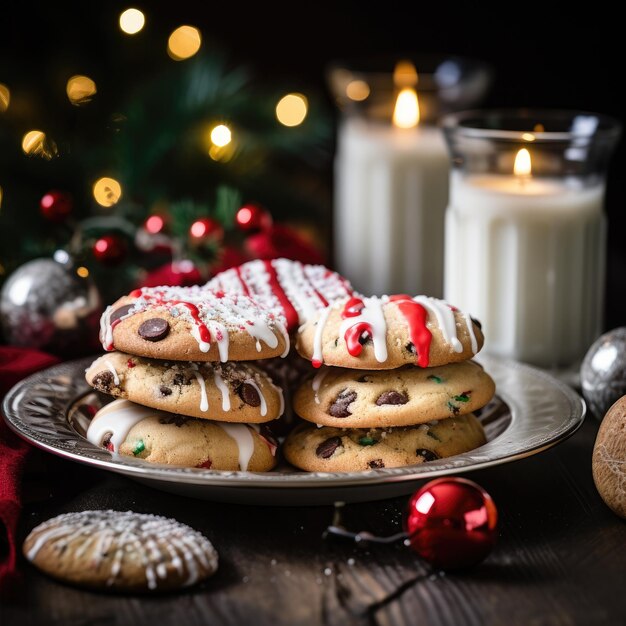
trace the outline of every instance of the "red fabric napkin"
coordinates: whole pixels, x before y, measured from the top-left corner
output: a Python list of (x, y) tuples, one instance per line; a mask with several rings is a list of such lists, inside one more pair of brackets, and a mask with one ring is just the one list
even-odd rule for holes
[[(0, 592), (6, 587), (15, 572), (17, 551), (16, 546), (16, 531), (21, 507), (20, 480), (27, 453), (30, 448), (28, 444), (12, 433), (4, 421), (0, 418)], [(0, 401), (12, 386), (22, 379), (39, 370), (60, 362), (57, 358), (49, 354), (30, 349), (4, 346), (0, 346)]]

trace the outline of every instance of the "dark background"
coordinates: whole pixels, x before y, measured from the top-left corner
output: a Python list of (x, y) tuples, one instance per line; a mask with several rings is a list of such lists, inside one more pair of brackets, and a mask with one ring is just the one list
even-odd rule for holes
[[(0, 82), (26, 86), (37, 101), (34, 118), (55, 114), (46, 110), (46, 90), (58, 70), (80, 72), (93, 77), (99, 86), (105, 82), (124, 88), (130, 77), (112, 75), (110, 69), (132, 51), (133, 70), (143, 77), (156, 70), (155, 56), (160, 64), (170, 61), (163, 55), (154, 55), (154, 45), (164, 46), (170, 30), (186, 22), (200, 28), (205, 46), (216, 46), (228, 52), (233, 61), (249, 65), (257, 75), (287, 80), (294, 90), (320, 90), (332, 110), (323, 71), (335, 59), (368, 55), (439, 52), (475, 57), (491, 63), (496, 77), (485, 106), (574, 108), (610, 114), (623, 121), (626, 114), (624, 71), (626, 31), (609, 8), (600, 3), (585, 3), (583, 11), (562, 3), (553, 13), (546, 3), (501, 3), (497, 5), (437, 3), (429, 7), (415, 3), (384, 2), (289, 3), (191, 2), (173, 0), (154, 2), (41, 3), (13, 2), (3, 7), (0, 22)], [(623, 139), (612, 161), (607, 194), (609, 237), (606, 328), (626, 324), (626, 303), (621, 296), (626, 284), (626, 254), (622, 242), (625, 196), (623, 171), (626, 157)], [(146, 12), (147, 26), (137, 40), (118, 36), (117, 15), (131, 5)], [(329, 187), (332, 183), (331, 166), (326, 169)]]

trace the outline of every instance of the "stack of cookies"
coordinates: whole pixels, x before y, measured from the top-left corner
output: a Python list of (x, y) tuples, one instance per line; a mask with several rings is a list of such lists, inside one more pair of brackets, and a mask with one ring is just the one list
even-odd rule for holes
[(283, 448), (286, 459), (293, 465), (307, 471), (354, 471), (417, 464), (469, 451), (486, 443), (484, 430), (472, 412), (487, 404), (496, 392), (493, 380), (472, 358), (484, 344), (479, 322), (441, 300), (423, 296), (413, 297), (403, 295), (378, 298), (349, 297), (332, 304), (301, 327), (297, 343), (297, 351), (320, 369), (314, 377), (302, 384), (295, 394), (294, 411), (305, 420), (288, 435)]
[(265, 424), (280, 417), (284, 410), (283, 390), (273, 382), (261, 363), (289, 354), (291, 341), (289, 333), (335, 298), (351, 293), (348, 283), (343, 278), (321, 266), (308, 266), (281, 259), (276, 261), (248, 263), (201, 287), (167, 287), (137, 290), (119, 300), (105, 311), (101, 321), (101, 340), (108, 353), (97, 359), (86, 371), (87, 382), (98, 390), (118, 399), (99, 410), (91, 423), (87, 435), (92, 443), (107, 447), (110, 451), (160, 463), (225, 470), (267, 471), (275, 467), (277, 443)]

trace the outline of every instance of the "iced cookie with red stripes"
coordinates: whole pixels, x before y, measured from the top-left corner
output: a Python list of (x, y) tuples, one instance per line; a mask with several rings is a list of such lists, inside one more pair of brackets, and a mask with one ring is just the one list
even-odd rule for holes
[(318, 424), (343, 428), (371, 428), (415, 425), (471, 413), (486, 405), (494, 397), (495, 383), (479, 364), (470, 361), (429, 368), (421, 368), (410, 365), (392, 370), (353, 370), (335, 367), (322, 367), (313, 378), (303, 383), (295, 393), (294, 402), (294, 411), (306, 420)]
[(101, 319), (100, 339), (106, 351), (118, 350), (143, 357), (190, 361), (234, 361), (264, 359), (288, 354), (290, 342), (283, 318), (245, 295), (215, 292), (203, 287), (161, 287), (136, 290), (107, 308)]
[(349, 472), (406, 466), (424, 463), (470, 451), (486, 443), (484, 431), (478, 420), (472, 413), (427, 424), (397, 428), (343, 429), (305, 423), (298, 426), (288, 435), (283, 445), (283, 453), (288, 462), (302, 470), (318, 472)]
[(213, 363), (207, 362), (169, 362), (135, 356), (120, 352), (112, 352), (99, 357), (86, 371), (86, 380), (91, 386), (114, 397), (127, 399), (139, 404), (187, 416), (228, 422), (261, 423), (276, 419), (282, 415), (284, 408), (282, 389), (275, 385), (267, 374), (253, 364), (244, 362)]
[(194, 418), (161, 411), (139, 405), (123, 399), (118, 399), (102, 407), (92, 419), (87, 432), (87, 439), (94, 445), (104, 447), (113, 453), (162, 464), (220, 470), (264, 472), (273, 469), (276, 464), (277, 443), (270, 431), (264, 425), (220, 422)]
[(424, 296), (394, 295), (390, 296), (363, 298), (355, 296), (334, 302), (300, 327), (296, 345), (298, 352), (318, 367), (324, 364), (355, 369), (392, 369), (411, 364), (424, 368), (439, 366), (471, 359), (482, 347), (484, 340), (480, 325), (476, 320), (442, 300)]
[(249, 296), (268, 310), (283, 318), (289, 332), (296, 330), (300, 325), (337, 300), (352, 296), (354, 292), (349, 282), (344, 277), (322, 265), (310, 265), (282, 258), (271, 260), (254, 260), (218, 274), (207, 283), (207, 287), (227, 293)]

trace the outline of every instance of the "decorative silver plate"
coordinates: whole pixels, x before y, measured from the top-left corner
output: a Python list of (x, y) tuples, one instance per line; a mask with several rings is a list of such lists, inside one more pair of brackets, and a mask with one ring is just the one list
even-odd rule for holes
[(153, 487), (179, 494), (211, 500), (255, 504), (298, 505), (377, 500), (412, 493), (419, 481), (444, 475), (459, 474), (508, 462), (540, 452), (572, 435), (583, 422), (585, 411), (584, 400), (569, 387), (542, 371), (517, 363), (484, 355), (478, 359), (496, 382), (497, 397), (478, 414), (485, 427), (488, 443), (478, 449), (452, 457), (411, 466), (344, 473), (306, 473), (283, 465), (269, 473), (238, 472), (164, 466), (113, 454), (88, 442), (83, 436), (90, 421), (90, 407), (99, 406), (103, 399), (88, 386), (84, 379), (84, 370), (94, 359), (84, 359), (61, 364), (35, 374), (16, 385), (6, 396), (3, 407), (6, 422), (17, 434), (38, 447), (66, 458), (123, 474)]

